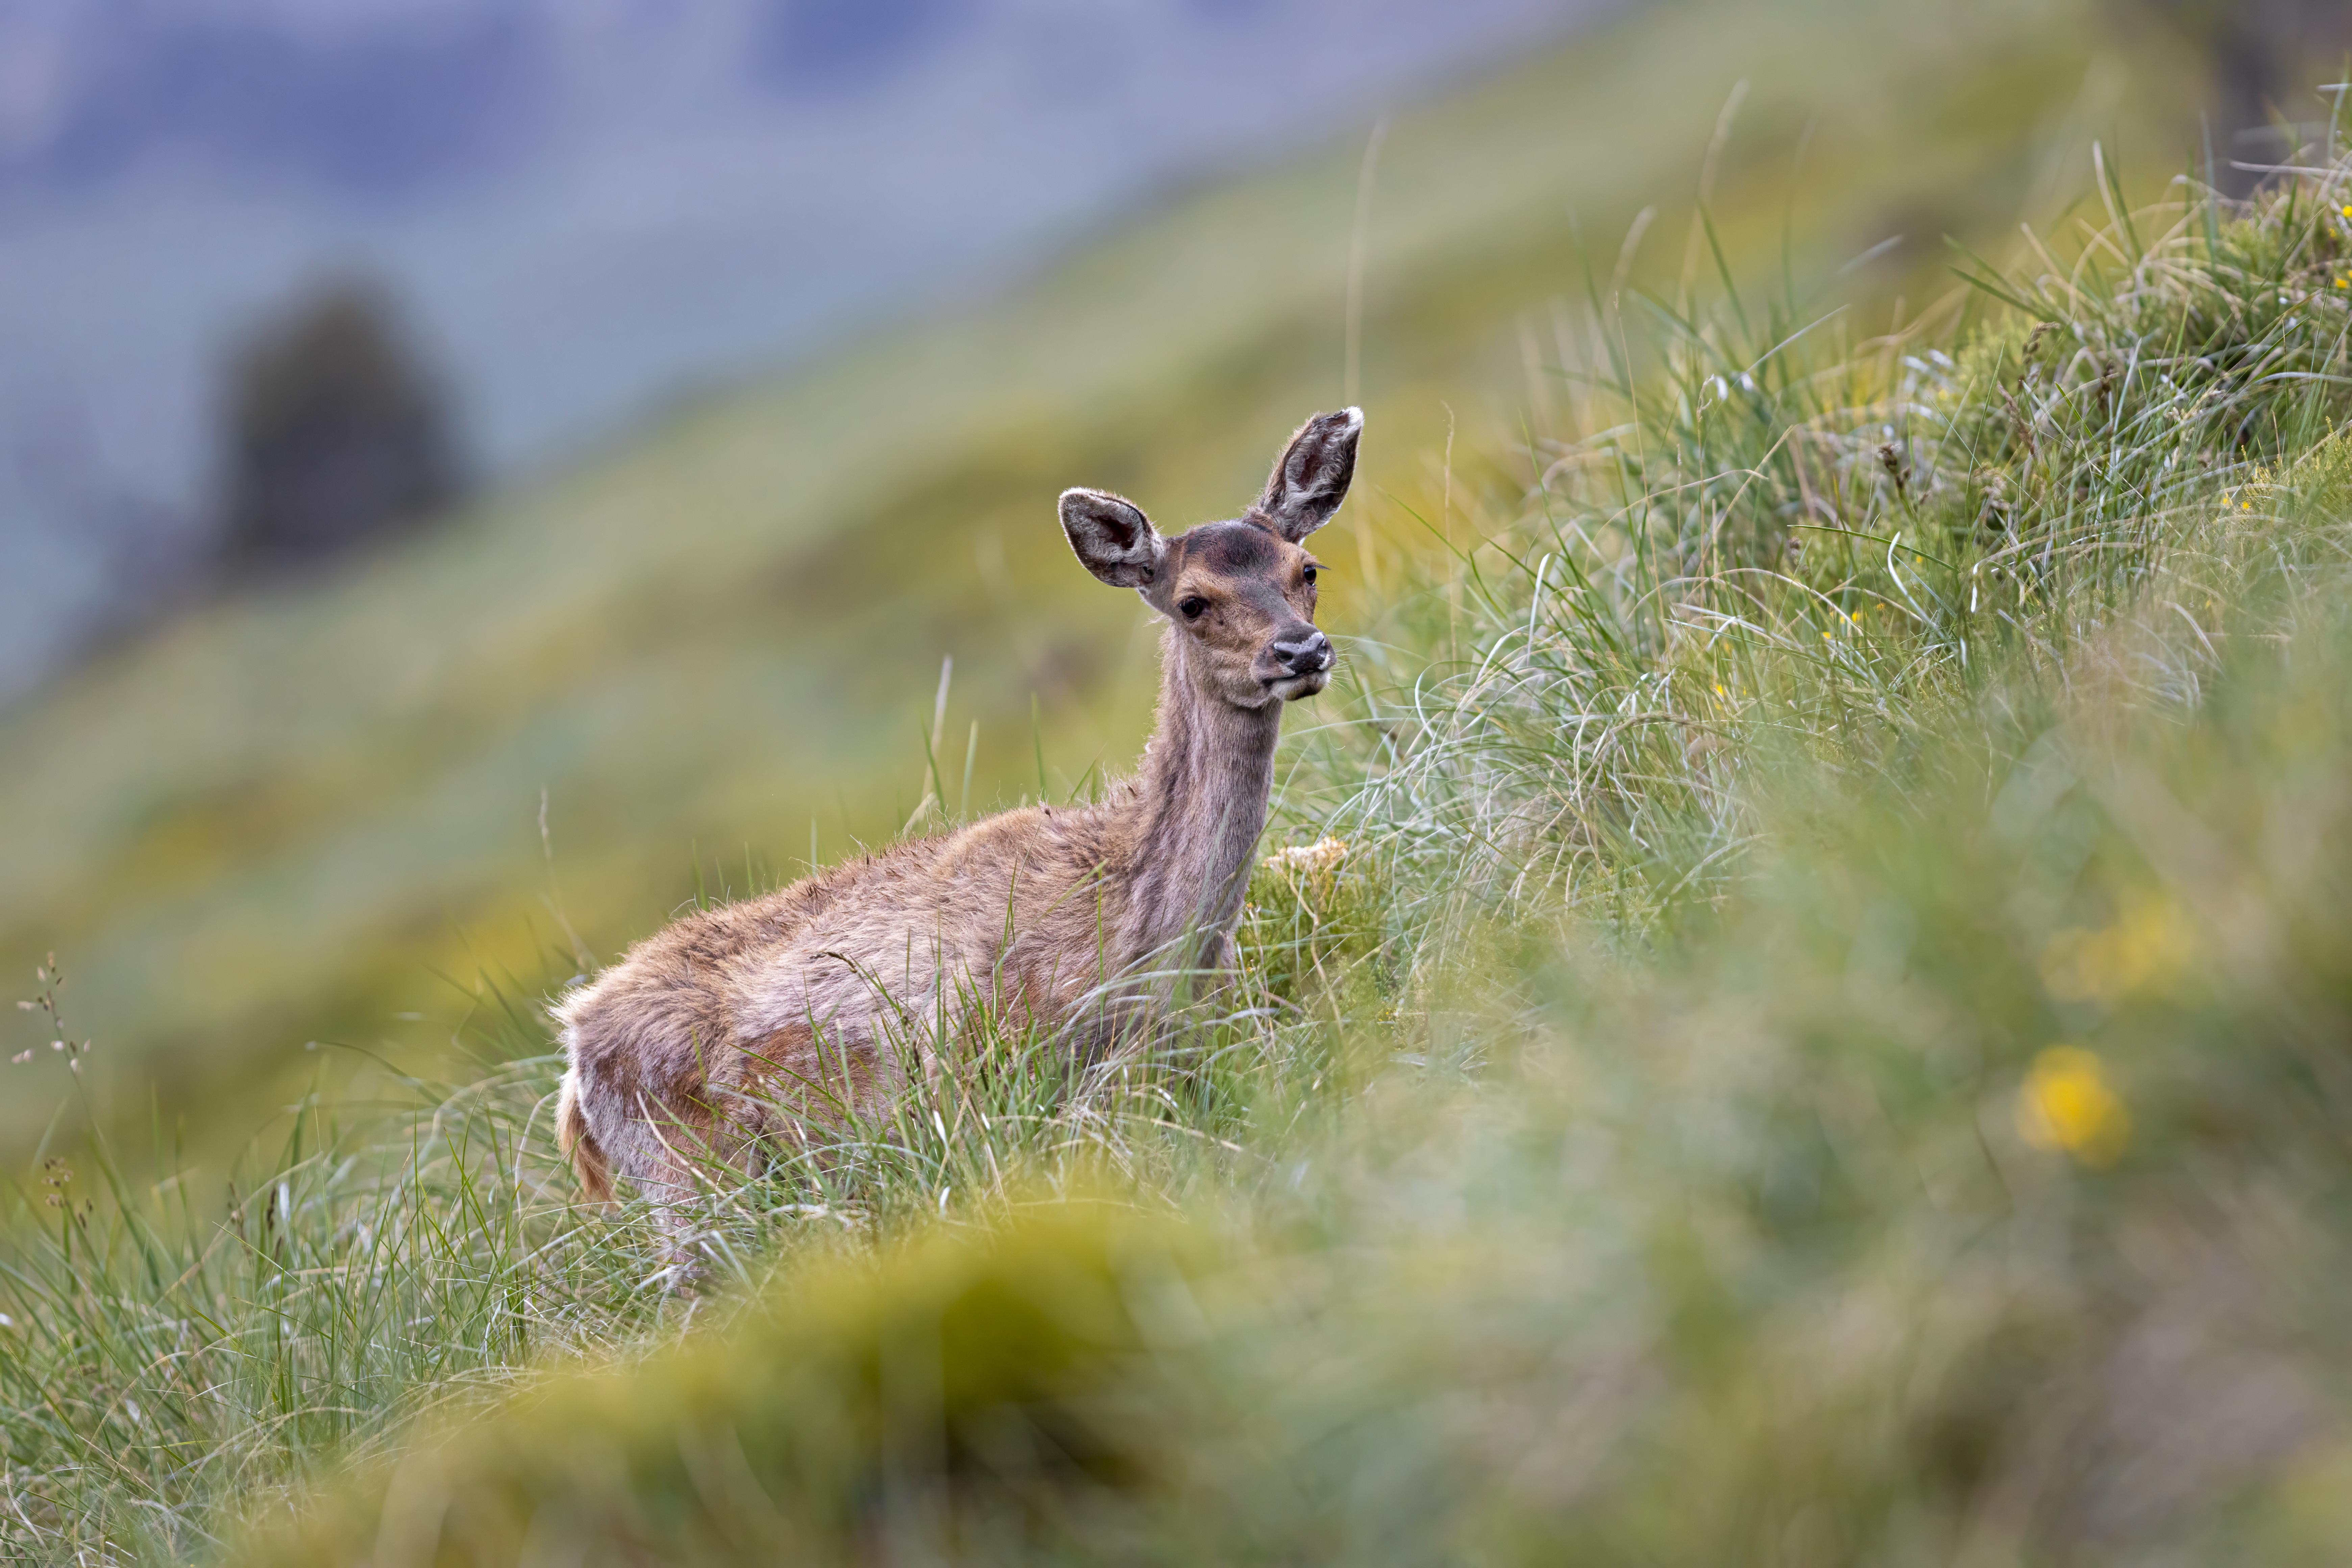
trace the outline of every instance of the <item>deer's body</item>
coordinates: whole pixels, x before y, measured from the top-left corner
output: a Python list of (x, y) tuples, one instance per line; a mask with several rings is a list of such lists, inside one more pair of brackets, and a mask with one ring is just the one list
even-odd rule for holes
[(713, 1168), (736, 1163), (760, 1137), (795, 1119), (824, 1123), (886, 1103), (911, 1074), (937, 1071), (974, 1013), (1063, 1032), (1074, 1052), (1097, 1049), (1134, 1012), (1165, 997), (1169, 976), (1222, 967), (1267, 807), (1283, 703), (1321, 689), (1332, 656), (1312, 624), (1314, 565), (1297, 542), (1336, 510), (1351, 477), (1360, 416), (1351, 410), (1311, 421), (1294, 437), (1263, 498), (1245, 516), (1163, 541), (1131, 504), (1089, 490), (1063, 496), (1063, 524), (1082, 561), (1104, 581), (1134, 588), (1166, 616), (1158, 722), (1138, 773), (1090, 807), (1024, 807), (840, 866), (763, 897), (698, 912), (656, 933), (556, 1008), (569, 1058), (558, 1127), (587, 1191), (605, 1197), (616, 1172), (667, 1206)]

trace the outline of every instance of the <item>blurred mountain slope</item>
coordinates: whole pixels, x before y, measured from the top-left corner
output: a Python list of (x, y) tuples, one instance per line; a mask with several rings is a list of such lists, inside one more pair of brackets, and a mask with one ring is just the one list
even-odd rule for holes
[(143, 606), (86, 514), (125, 507), (200, 541), (215, 508), (215, 384), (225, 337), (352, 266), (386, 282), (457, 388), (468, 447), (509, 472), (611, 434), (681, 382), (764, 368), (845, 340), (910, 301), (972, 294), (1088, 225), (1205, 167), (1285, 155), (1374, 106), (1561, 37), (1611, 0), (1139, 0), (1111, 7), (1079, 0), (716, 0), (688, 7), (633, 0), (16, 0), (0, 7), (0, 701), (36, 681), (92, 631)]
[[(562, 913), (597, 958), (658, 924), (692, 889), (696, 851), (740, 887), (747, 857), (788, 877), (816, 838), (822, 859), (889, 835), (916, 804), (940, 658), (957, 661), (937, 775), (956, 805), (974, 721), (971, 807), (1035, 791), (1041, 750), (1058, 795), (1098, 764), (1124, 769), (1144, 726), (1154, 671), (1145, 616), (1077, 571), (1053, 525), (1052, 497), (1070, 482), (1125, 489), (1171, 527), (1236, 510), (1295, 421), (1341, 398), (1342, 308), (1362, 142), (1354, 139), (1288, 168), (1195, 190), (1010, 292), (893, 330), (790, 379), (708, 398), (315, 592), (259, 595), (217, 607), (93, 666), (0, 725), (0, 966), (64, 955), (75, 1026), (97, 1037), (100, 1103), (142, 1103), (149, 1071), (183, 1108), (256, 1070), (287, 1072), (305, 1039), (333, 1036), (419, 1050), (435, 1035), (395, 1016), (450, 1003), (433, 973), (536, 973)], [(1714, 213), (1729, 255), (1776, 254), (1784, 221), (1798, 277), (1905, 232), (1885, 286), (1945, 289), (1933, 237), (1987, 234), (2074, 185), (2092, 129), (2162, 177), (2179, 126), (2121, 122), (2117, 101), (2194, 103), (2201, 87), (2183, 60), (2102, 33), (2094, 15), (2020, 1), (1970, 8), (1835, 1), (1773, 16), (1732, 3), (1665, 5), (1394, 122), (1382, 151), (1370, 232), (1363, 395), (1370, 423), (1362, 489), (1325, 552), (1339, 568), (1326, 619), (1349, 631), (1348, 573), (1396, 567), (1449, 485), (1423, 466), (1457, 421), (1489, 429), (1531, 401), (1519, 334), (1550, 299), (1580, 288), (1580, 225), (1603, 269), (1638, 208), (1684, 205), (1735, 80), (1751, 87), (1718, 171)], [(1685, 251), (1679, 226), (1644, 254), (1669, 283)], [(16, 1100), (0, 1112), (19, 1135), (50, 1109)], [(1841, 81), (1835, 110), (1814, 113), (1825, 72)]]

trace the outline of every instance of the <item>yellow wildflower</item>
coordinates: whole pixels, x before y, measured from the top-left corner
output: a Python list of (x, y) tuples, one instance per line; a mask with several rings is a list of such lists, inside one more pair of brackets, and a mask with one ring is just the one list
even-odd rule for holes
[(2178, 975), (2194, 957), (2193, 936), (2178, 909), (2167, 900), (2149, 900), (2139, 904), (2111, 926), (2096, 931), (2074, 928), (2059, 932), (2043, 951), (2039, 968), (2049, 994), (2061, 1001), (2092, 1001), (2109, 1005), (2139, 990), (2161, 986)]
[(2098, 1167), (2113, 1163), (2127, 1149), (2132, 1132), (2128, 1111), (2107, 1079), (2102, 1061), (2095, 1053), (2077, 1046), (2061, 1045), (2040, 1051), (2017, 1094), (2015, 1116), (2019, 1134), (2029, 1145), (2041, 1149), (2062, 1150), (2084, 1164)]

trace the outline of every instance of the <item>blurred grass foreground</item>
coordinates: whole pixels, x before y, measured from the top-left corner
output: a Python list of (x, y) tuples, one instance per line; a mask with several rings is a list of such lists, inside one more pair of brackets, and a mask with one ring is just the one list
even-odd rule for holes
[(708, 1199), (702, 1241), (716, 1287), (690, 1303), (651, 1290), (642, 1213), (579, 1210), (547, 1144), (545, 1031), (524, 998), (488, 1014), (483, 1054), (519, 1058), (390, 1122), (321, 1098), (226, 1200), (131, 1183), (101, 1156), (56, 1163), (7, 1222), (0, 1265), (0, 1540), (28, 1561), (436, 1564), (989, 1561), (2344, 1563), (2352, 1547), (2352, 163), (2333, 133), (2242, 205), (2188, 180), (2135, 205), (2101, 160), (2084, 214), (1884, 338), (1839, 340), (1790, 292), (1755, 292), (1696, 228), (1681, 290), (1595, 284), (1528, 483), (1451, 496), (1449, 569), (1387, 598), (1292, 763), (1244, 925), (1241, 991), (1142, 1052), (1080, 1068), (1004, 1037), (814, 1159)]

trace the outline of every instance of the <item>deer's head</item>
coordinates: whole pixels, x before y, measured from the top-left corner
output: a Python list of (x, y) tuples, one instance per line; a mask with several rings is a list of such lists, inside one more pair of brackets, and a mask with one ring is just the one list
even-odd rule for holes
[(1173, 538), (1163, 538), (1137, 505), (1107, 492), (1075, 488), (1063, 493), (1058, 509), (1065, 531), (1080, 561), (1102, 582), (1133, 589), (1194, 643), (1196, 668), (1217, 695), (1236, 706), (1254, 709), (1314, 695), (1324, 689), (1336, 657), (1328, 638), (1314, 626), (1318, 564), (1302, 545), (1339, 510), (1352, 479), (1362, 422), (1360, 409), (1316, 416), (1297, 431), (1276, 463), (1262, 497), (1239, 519), (1204, 523)]

